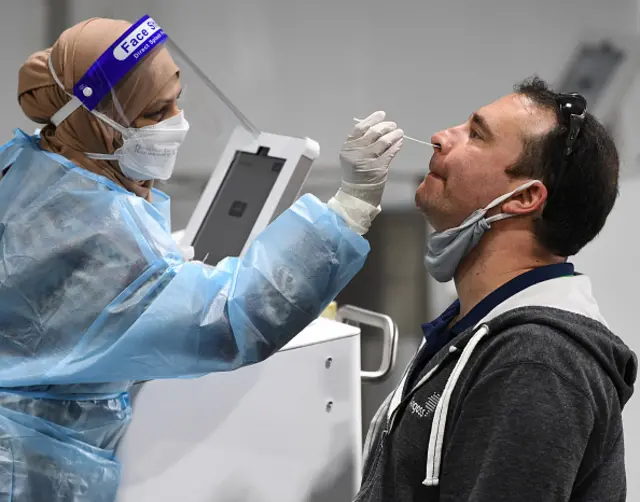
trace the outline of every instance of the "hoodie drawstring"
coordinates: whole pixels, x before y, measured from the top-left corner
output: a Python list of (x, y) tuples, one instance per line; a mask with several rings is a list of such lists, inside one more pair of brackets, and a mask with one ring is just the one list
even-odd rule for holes
[[(482, 325), (474, 334), (463, 351), (447, 382), (445, 388), (434, 413), (428, 449), (428, 453), (426, 467), (426, 475), (423, 485), (428, 486), (437, 486), (439, 483), (439, 476), (441, 464), (443, 442), (449, 405), (453, 391), (462, 372), (479, 342), (489, 333), (489, 329), (487, 325)], [(450, 346), (450, 353), (456, 350), (455, 346)]]

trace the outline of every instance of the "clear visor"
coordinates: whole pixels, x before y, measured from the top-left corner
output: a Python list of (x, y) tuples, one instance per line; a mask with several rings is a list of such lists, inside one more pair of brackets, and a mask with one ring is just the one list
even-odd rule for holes
[(179, 79), (182, 86), (182, 93), (179, 100), (179, 105), (190, 125), (190, 129), (180, 150), (176, 165), (175, 174), (179, 176), (197, 176), (209, 178), (216, 166), (232, 135), (243, 140), (239, 144), (245, 144), (247, 148), (255, 142), (260, 132), (216, 86), (198, 66), (172, 41), (168, 39), (166, 48), (177, 65), (180, 69)]

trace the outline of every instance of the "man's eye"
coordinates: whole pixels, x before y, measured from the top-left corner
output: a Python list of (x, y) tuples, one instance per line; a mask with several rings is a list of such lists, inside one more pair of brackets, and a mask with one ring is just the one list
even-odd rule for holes
[(473, 139), (482, 139), (481, 137), (475, 129), (471, 129), (469, 135), (470, 138)]

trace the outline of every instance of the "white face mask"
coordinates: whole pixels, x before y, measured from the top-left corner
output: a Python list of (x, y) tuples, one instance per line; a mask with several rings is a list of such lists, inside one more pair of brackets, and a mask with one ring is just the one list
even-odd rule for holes
[(112, 154), (85, 153), (88, 158), (100, 160), (117, 160), (124, 175), (135, 181), (150, 180), (166, 180), (170, 178), (173, 171), (178, 150), (184, 140), (189, 129), (189, 125), (182, 111), (178, 114), (154, 125), (137, 128), (126, 128), (115, 122), (101, 113), (93, 112), (96, 117), (111, 126), (122, 134), (123, 145)]

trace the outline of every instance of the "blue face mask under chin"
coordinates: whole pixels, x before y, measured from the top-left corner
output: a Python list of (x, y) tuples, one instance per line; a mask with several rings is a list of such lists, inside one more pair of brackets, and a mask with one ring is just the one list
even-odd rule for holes
[(425, 266), (432, 277), (439, 282), (447, 282), (452, 279), (459, 264), (462, 260), (477, 244), (486, 231), (490, 229), (493, 222), (517, 216), (513, 214), (502, 213), (486, 218), (486, 213), (491, 209), (501, 204), (514, 195), (540, 182), (539, 180), (533, 180), (522, 185), (515, 190), (497, 198), (484, 208), (476, 210), (460, 225), (440, 232), (436, 232), (429, 236), (424, 262)]

